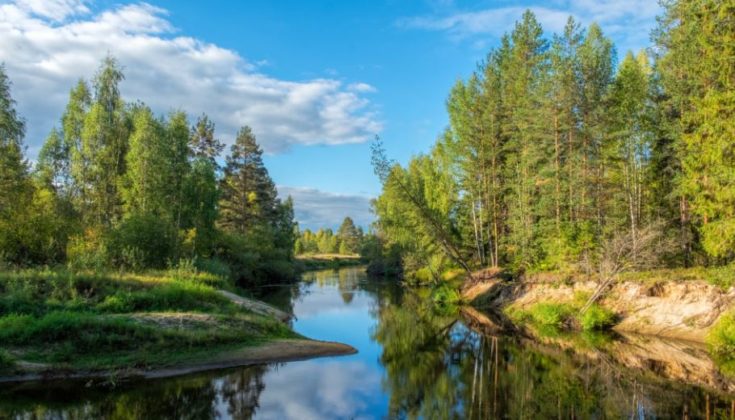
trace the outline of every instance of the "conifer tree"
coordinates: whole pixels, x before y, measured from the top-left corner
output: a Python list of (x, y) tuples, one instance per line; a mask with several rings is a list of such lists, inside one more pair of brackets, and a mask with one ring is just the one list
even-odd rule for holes
[(220, 206), (220, 225), (225, 229), (233, 232), (246, 233), (256, 225), (270, 222), (274, 218), (277, 208), (277, 193), (274, 185), (262, 161), (262, 152), (251, 129), (246, 126), (240, 130), (226, 160), (223, 178), (220, 185), (221, 193)]

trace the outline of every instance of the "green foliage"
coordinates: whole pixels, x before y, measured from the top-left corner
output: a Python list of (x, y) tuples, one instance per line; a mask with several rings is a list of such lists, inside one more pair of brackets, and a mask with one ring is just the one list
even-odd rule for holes
[(724, 359), (732, 360), (733, 356), (735, 353), (735, 312), (731, 311), (722, 315), (715, 325), (710, 330), (706, 340), (711, 351), (717, 356)]
[(562, 327), (569, 319), (573, 313), (573, 309), (567, 304), (542, 302), (532, 305), (527, 311), (529, 318), (534, 322), (540, 325), (545, 326)]
[(172, 352), (212, 349), (220, 345), (250, 343), (254, 340), (292, 336), (288, 328), (277, 322), (251, 314), (218, 292), (217, 288), (232, 288), (232, 284), (220, 277), (198, 272), (188, 263), (167, 272), (130, 275), (75, 274), (64, 271), (45, 271), (29, 270), (0, 273), (0, 342), (22, 350), (24, 360), (52, 363), (68, 363), (79, 367), (99, 368), (145, 364), (153, 358), (165, 359)]
[(442, 284), (442, 285), (436, 288), (432, 292), (432, 299), (434, 303), (440, 306), (454, 306), (462, 303), (462, 299), (461, 295), (457, 289), (446, 284)]
[(15, 361), (13, 357), (6, 351), (0, 349), (0, 372), (6, 372), (13, 369), (15, 365)]
[(577, 317), (583, 330), (588, 331), (608, 329), (614, 325), (616, 317), (614, 312), (611, 311), (596, 304), (592, 304), (582, 315)]
[[(141, 103), (126, 104), (120, 94), (119, 85), (125, 78), (115, 58), (106, 57), (90, 85), (81, 79), (71, 91), (60, 129), (53, 129), (42, 148), (33, 172), (23, 156), (24, 123), (16, 114), (4, 68), (0, 67), (0, 255), (3, 265), (15, 267), (65, 263), (70, 269), (103, 271), (111, 268), (132, 271), (163, 268), (183, 259), (222, 276), (235, 275), (246, 283), (263, 282), (270, 278), (292, 278), (295, 225), (292, 199), (281, 201), (262, 161), (262, 152), (248, 127), (242, 129), (234, 146), (222, 179), (218, 179), (217, 157), (224, 147), (215, 137), (214, 124), (203, 114), (190, 130), (185, 112), (174, 112), (165, 117), (156, 117), (150, 108)], [(226, 237), (222, 239), (217, 224), (225, 230)], [(353, 239), (352, 230), (344, 234)]]
[(175, 234), (170, 224), (166, 220), (152, 214), (133, 214), (122, 221), (109, 235), (107, 242), (107, 250), (111, 266), (134, 270), (140, 270), (144, 268), (164, 268), (174, 255), (175, 243)]
[(735, 284), (735, 261), (726, 266), (716, 267), (709, 268), (705, 270), (705, 279), (710, 283), (721, 287), (723, 290), (727, 290)]

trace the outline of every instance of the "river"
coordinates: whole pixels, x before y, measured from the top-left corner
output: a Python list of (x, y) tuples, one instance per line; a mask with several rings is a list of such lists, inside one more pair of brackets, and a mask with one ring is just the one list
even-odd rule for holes
[(732, 380), (720, 373), (701, 347), (693, 344), (659, 340), (647, 337), (547, 333), (533, 338), (495, 335), (477, 319), (452, 309), (442, 310), (430, 304), (427, 290), (405, 289), (392, 282), (370, 281), (359, 267), (306, 273), (300, 283), (272, 290), (264, 299), (295, 313), (294, 330), (310, 338), (345, 342), (359, 350), (355, 355), (209, 372), (174, 378), (120, 384), (72, 382), (0, 385), (0, 418), (36, 418), (67, 419), (88, 418), (203, 419), (214, 418), (311, 419), (440, 418), (730, 418), (735, 414)]

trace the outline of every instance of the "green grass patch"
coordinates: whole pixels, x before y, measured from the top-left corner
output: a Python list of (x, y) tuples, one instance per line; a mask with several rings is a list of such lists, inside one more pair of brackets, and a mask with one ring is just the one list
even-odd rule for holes
[(712, 328), (708, 334), (707, 339), (707, 343), (712, 353), (719, 356), (724, 356), (732, 358), (735, 358), (735, 311), (732, 311), (721, 316), (717, 322)]
[(581, 327), (585, 331), (597, 331), (609, 329), (615, 324), (616, 318), (615, 313), (594, 303), (581, 315), (577, 315), (577, 319)]
[(574, 302), (568, 303), (540, 302), (523, 309), (512, 306), (506, 308), (505, 313), (514, 321), (518, 323), (530, 323), (538, 328), (542, 327), (547, 330), (550, 328), (559, 329), (576, 325), (584, 331), (601, 331), (609, 329), (616, 324), (616, 314), (609, 310), (597, 304), (593, 304), (581, 315), (580, 310), (585, 301), (584, 296), (575, 296)]
[(721, 316), (717, 322), (711, 329), (706, 337), (706, 341), (710, 351), (722, 372), (730, 376), (735, 376), (735, 309)]
[(540, 325), (549, 326), (560, 327), (572, 317), (573, 309), (570, 305), (562, 303), (538, 303), (529, 308), (529, 315), (531, 320)]
[[(19, 360), (46, 364), (53, 368), (88, 369), (108, 369), (165, 365), (201, 352), (214, 352), (221, 348), (256, 344), (279, 338), (298, 337), (287, 326), (273, 319), (250, 312), (221, 295), (217, 289), (235, 289), (220, 276), (197, 272), (193, 267), (140, 274), (101, 274), (46, 270), (28, 270), (0, 273), (0, 348), (10, 348)], [(0, 351), (0, 371), (8, 369), (7, 365), (13, 360), (7, 352)]]

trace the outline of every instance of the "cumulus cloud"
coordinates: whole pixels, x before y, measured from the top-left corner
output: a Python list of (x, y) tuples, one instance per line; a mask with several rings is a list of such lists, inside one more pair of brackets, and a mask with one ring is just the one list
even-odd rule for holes
[(397, 24), (402, 27), (446, 32), (458, 40), (483, 36), (498, 37), (510, 30), (525, 10), (532, 10), (546, 31), (561, 32), (569, 16), (585, 24), (596, 22), (601, 25), (604, 31), (615, 40), (620, 50), (643, 48), (648, 45), (649, 33), (655, 23), (655, 17), (661, 10), (656, 1), (648, 0), (559, 0), (547, 2), (543, 7), (526, 1), (527, 5), (499, 7), (468, 11), (460, 11), (454, 10), (441, 15), (417, 16), (400, 19)]
[(291, 196), (294, 201), (296, 219), (302, 229), (308, 228), (313, 230), (325, 227), (335, 228), (347, 216), (351, 217), (358, 226), (368, 227), (374, 218), (370, 210), (370, 198), (358, 195), (346, 195), (327, 192), (312, 188), (306, 188), (279, 186), (278, 191), (281, 197)]
[(198, 39), (179, 34), (168, 18), (166, 10), (144, 3), (122, 5), (93, 14), (83, 0), (17, 0), (0, 6), (0, 61), (6, 65), (20, 113), (26, 117), (29, 129), (28, 138), (31, 155), (61, 115), (69, 90), (80, 77), (91, 78), (103, 57), (109, 53), (116, 57), (124, 68), (126, 79), (120, 87), (127, 100), (142, 100), (158, 112), (165, 113), (172, 109), (184, 109), (193, 116), (205, 112), (216, 122), (221, 139), (230, 142), (239, 127), (246, 124), (251, 126), (267, 152), (279, 152), (294, 144), (341, 144), (363, 142), (381, 130), (382, 126), (370, 101), (364, 96), (374, 89), (365, 83), (347, 84), (340, 80), (325, 78), (302, 81), (281, 80), (263, 73), (257, 64), (250, 63), (236, 52)]

